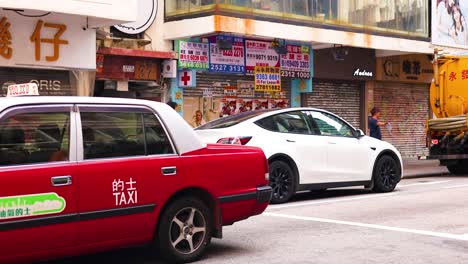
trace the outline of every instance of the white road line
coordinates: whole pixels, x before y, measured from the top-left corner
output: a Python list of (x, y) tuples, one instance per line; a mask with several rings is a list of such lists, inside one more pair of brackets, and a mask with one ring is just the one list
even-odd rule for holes
[(412, 186), (427, 185), (431, 185), (445, 183), (453, 181), (451, 180), (444, 180), (446, 181), (441, 181), (425, 182), (417, 183), (402, 185), (397, 185), (397, 187), (408, 187)]
[(319, 222), (326, 223), (344, 225), (368, 228), (382, 230), (399, 232), (406, 233), (422, 235), (437, 237), (441, 238), (457, 240), (468, 241), (468, 236), (437, 232), (422, 230), (394, 227), (380, 225), (370, 224), (355, 222), (327, 219), (311, 217), (306, 217), (290, 215), (273, 213), (263, 213), (263, 215), (282, 218), (299, 220)]
[(373, 194), (362, 196), (350, 198), (337, 199), (333, 199), (317, 201), (306, 202), (298, 203), (294, 203), (283, 205), (275, 205), (269, 206), (267, 210), (281, 209), (286, 208), (291, 208), (304, 206), (313, 205), (342, 202), (353, 201), (358, 200), (371, 199), (379, 197), (384, 197), (396, 195), (398, 193), (387, 193), (385, 194)]
[(463, 184), (465, 185), (461, 185), (449, 186), (443, 188), (445, 189), (460, 188), (467, 187), (468, 187), (468, 184)]

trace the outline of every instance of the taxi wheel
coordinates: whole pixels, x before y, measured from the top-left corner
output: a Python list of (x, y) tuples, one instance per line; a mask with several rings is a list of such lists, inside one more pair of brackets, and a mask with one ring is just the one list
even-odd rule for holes
[(166, 261), (173, 263), (183, 263), (195, 261), (200, 258), (210, 243), (211, 239), (213, 223), (212, 215), (209, 208), (201, 201), (196, 198), (189, 197), (176, 200), (170, 204), (161, 216), (158, 230), (155, 239), (159, 252)]

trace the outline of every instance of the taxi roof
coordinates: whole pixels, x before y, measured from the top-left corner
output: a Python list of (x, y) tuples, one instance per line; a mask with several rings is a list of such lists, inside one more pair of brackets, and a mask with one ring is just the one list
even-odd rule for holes
[(6, 109), (17, 106), (51, 104), (101, 104), (124, 105), (146, 106), (156, 111), (164, 123), (172, 137), (177, 150), (179, 154), (191, 152), (202, 148), (206, 146), (198, 137), (191, 126), (175, 111), (169, 106), (163, 103), (145, 100), (117, 98), (93, 97), (71, 96), (22, 96), (18, 97), (0, 97), (0, 113)]

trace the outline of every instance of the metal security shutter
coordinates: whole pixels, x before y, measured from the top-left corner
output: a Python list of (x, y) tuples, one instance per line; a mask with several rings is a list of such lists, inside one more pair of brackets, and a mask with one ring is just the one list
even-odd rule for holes
[(318, 80), (314, 79), (313, 84), (313, 89), (311, 93), (306, 93), (302, 94), (302, 105), (306, 107), (312, 107), (326, 110), (338, 115), (357, 128), (361, 128), (361, 96), (364, 84), (359, 82), (354, 82), (323, 80)]
[(382, 127), (382, 132), (383, 140), (390, 142), (400, 151), (403, 157), (408, 158), (415, 158), (419, 155), (427, 153), (426, 142), (425, 126), (429, 111), (429, 85), (421, 85), (397, 83), (377, 83), (374, 92), (374, 106), (381, 108), (381, 121), (391, 122), (392, 128), (391, 132)]
[[(240, 75), (226, 74), (217, 73), (201, 72), (197, 72), (197, 88), (184, 88), (183, 95), (189, 97), (203, 97), (203, 89), (209, 89), (213, 90), (213, 94), (218, 95), (224, 95), (224, 86), (237, 86), (237, 81), (255, 81), (253, 76)], [(282, 88), (285, 92), (287, 98), (289, 99), (291, 96), (291, 82), (287, 79), (282, 79)], [(263, 97), (263, 93), (257, 93), (255, 97), (259, 98)]]

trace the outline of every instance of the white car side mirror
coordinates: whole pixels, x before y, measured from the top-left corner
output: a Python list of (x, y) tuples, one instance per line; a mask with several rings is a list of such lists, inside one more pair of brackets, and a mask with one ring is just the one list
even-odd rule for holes
[(356, 134), (357, 138), (361, 138), (365, 136), (365, 134), (361, 129), (357, 129), (356, 132)]

